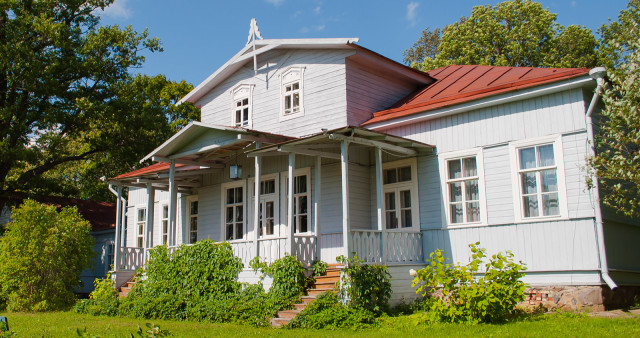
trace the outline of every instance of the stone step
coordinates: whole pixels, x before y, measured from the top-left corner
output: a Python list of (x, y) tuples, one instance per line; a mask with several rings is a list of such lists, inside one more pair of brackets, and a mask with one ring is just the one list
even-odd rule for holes
[(291, 318), (272, 318), (270, 322), (271, 324), (271, 326), (277, 327), (286, 325), (290, 322)]
[(340, 276), (316, 276), (318, 277), (314, 277), (316, 283), (333, 282), (331, 283), (339, 282), (340, 280)]
[(310, 296), (317, 296), (323, 293), (333, 291), (333, 289), (331, 286), (330, 288), (326, 287), (324, 288), (320, 288), (310, 289), (306, 292)]
[(285, 310), (277, 312), (277, 316), (279, 318), (289, 318), (291, 319), (296, 317), (301, 311), (302, 310)]
[(333, 268), (328, 268), (323, 276), (332, 277), (339, 277), (341, 273), (341, 269)]
[(300, 310), (300, 311), (304, 310), (309, 303), (298, 303), (293, 305), (295, 310)]
[(308, 295), (310, 296), (302, 296), (301, 299), (303, 303), (307, 304), (315, 300), (317, 298), (314, 296)]

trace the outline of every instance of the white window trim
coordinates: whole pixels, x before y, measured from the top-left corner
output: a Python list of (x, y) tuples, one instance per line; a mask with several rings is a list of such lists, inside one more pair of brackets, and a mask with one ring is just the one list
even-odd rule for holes
[[(134, 236), (135, 240), (134, 243), (134, 247), (138, 247), (140, 237), (141, 239), (142, 237), (142, 244), (141, 248), (145, 246), (144, 240), (145, 234), (145, 230), (148, 216), (147, 214), (148, 210), (146, 205), (136, 205), (135, 209), (134, 228)], [(139, 215), (139, 210), (145, 210), (145, 216), (143, 221), (139, 221), (138, 217)], [(139, 234), (139, 229), (140, 223), (143, 223), (142, 235)]]
[[(164, 207), (170, 208), (169, 207), (169, 202), (167, 201), (162, 201), (160, 202), (159, 219), (159, 231), (160, 235), (159, 242), (162, 245), (168, 245), (169, 235), (169, 219), (168, 212), (166, 218), (163, 217), (163, 211)], [(165, 244), (164, 238), (163, 238), (165, 234), (163, 227), (163, 223), (162, 225), (163, 220), (167, 220), (167, 231), (166, 233), (167, 237), (167, 241)]]
[[(394, 168), (409, 166), (411, 167), (411, 172), (412, 178), (410, 182), (402, 182), (390, 184), (383, 184), (383, 199), (387, 191), (409, 187), (411, 194), (411, 201), (412, 227), (404, 228), (400, 226), (396, 229), (385, 228), (387, 232), (406, 232), (407, 230), (418, 231), (420, 230), (420, 211), (418, 191), (418, 185), (417, 162), (416, 158), (410, 158), (391, 162), (382, 163), (382, 172), (384, 176), (384, 170)], [(383, 217), (386, 217), (386, 210), (385, 203), (383, 200)]]
[[(221, 186), (221, 224), (220, 222), (221, 230), (221, 241), (232, 242), (242, 242), (247, 240), (247, 188), (245, 184), (247, 180), (240, 180), (224, 183)], [(232, 188), (236, 188), (238, 187), (242, 187), (243, 195), (242, 203), (243, 209), (243, 238), (230, 240), (226, 240), (226, 190)]]
[(247, 126), (239, 126), (241, 127), (251, 129), (253, 125), (252, 123), (253, 119), (253, 90), (256, 85), (250, 84), (240, 84), (234, 88), (231, 92), (231, 103), (232, 107), (231, 114), (231, 122), (230, 126), (236, 126), (235, 114), (236, 110), (236, 101), (241, 99), (248, 98), (248, 122)]
[[(104, 244), (103, 249), (104, 247), (104, 260), (105, 274), (109, 273), (109, 271), (111, 271), (115, 270), (115, 241), (113, 240), (107, 240), (103, 242)], [(110, 246), (112, 249), (111, 254), (109, 254), (109, 250)], [(109, 264), (109, 257), (111, 257), (111, 264)]]
[[(313, 224), (312, 206), (313, 206), (312, 200), (313, 196), (312, 192), (313, 186), (311, 180), (311, 168), (309, 167), (294, 169), (294, 176), (307, 176), (307, 213), (308, 231), (304, 232), (295, 232), (294, 235), (310, 235), (315, 233), (315, 224)], [(281, 223), (288, 227), (288, 196), (287, 192), (288, 178), (288, 171), (281, 172), (282, 175), (280, 195), (283, 200), (281, 202), (282, 208), (281, 212), (283, 221)]]
[[(294, 66), (286, 69), (280, 76), (280, 108), (279, 121), (284, 121), (304, 116), (304, 75), (305, 67), (299, 66)], [(284, 90), (286, 85), (292, 83), (298, 81), (300, 85), (299, 94), (299, 104), (300, 108), (298, 113), (285, 115), (284, 112), (285, 98), (284, 100), (285, 94)], [(299, 75), (296, 77), (290, 74), (295, 73), (293, 72), (298, 72)]]
[[(474, 148), (471, 149), (449, 152), (438, 154), (441, 188), (441, 192), (444, 209), (442, 216), (442, 220), (443, 228), (456, 228), (472, 226), (484, 226), (488, 225), (488, 219), (484, 167), (483, 148)], [(459, 158), (470, 157), (475, 155), (478, 175), (479, 185), (480, 222), (451, 223), (450, 218), (450, 208), (447, 161)]]
[[(280, 189), (279, 176), (278, 173), (262, 175), (260, 177), (261, 182), (274, 179), (275, 183), (275, 192), (271, 195), (273, 195), (274, 207), (274, 234), (270, 235), (263, 235), (258, 238), (276, 238), (280, 236), (283, 231), (282, 223), (280, 221)], [(250, 214), (250, 222), (253, 222), (254, 219), (255, 205), (254, 201), (255, 197), (254, 189), (255, 191), (255, 177), (253, 177), (248, 179), (248, 185), (251, 192), (251, 202), (249, 216)], [(259, 227), (255, 227), (255, 231), (259, 231)], [(271, 197), (270, 195), (264, 199)]]
[[(547, 220), (555, 220), (568, 219), (568, 205), (566, 189), (565, 173), (562, 136), (558, 134), (549, 136), (541, 137), (518, 141), (510, 142), (509, 145), (511, 172), (513, 192), (514, 214), (516, 222), (521, 223), (546, 221)], [(559, 206), (560, 214), (552, 216), (542, 216), (523, 218), (523, 208), (521, 200), (522, 192), (519, 175), (519, 170), (518, 149), (532, 146), (543, 145), (546, 144), (554, 144), (554, 154), (557, 171), (557, 177)]]
[[(197, 202), (198, 200), (198, 195), (187, 196), (187, 206), (186, 210), (187, 218), (187, 230), (186, 239), (189, 245), (190, 244), (194, 244), (194, 242), (191, 242), (191, 219), (193, 215), (191, 213), (191, 203), (193, 202)], [(198, 218), (198, 228), (200, 227), (200, 221), (199, 217), (200, 211), (200, 205), (198, 205), (198, 214), (194, 216)], [(199, 239), (198, 238), (197, 229), (196, 230), (196, 243)]]

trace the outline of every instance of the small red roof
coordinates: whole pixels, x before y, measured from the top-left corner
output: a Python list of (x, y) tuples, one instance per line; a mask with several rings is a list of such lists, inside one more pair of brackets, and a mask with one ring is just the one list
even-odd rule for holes
[[(166, 171), (170, 169), (170, 163), (163, 162), (159, 162), (140, 169), (135, 170), (130, 172), (119, 175), (113, 178), (114, 179), (130, 178), (143, 176), (146, 175)], [(185, 166), (184, 164), (176, 164), (175, 167), (178, 168)]]
[(363, 123), (365, 125), (389, 120), (418, 113), (475, 100), (495, 95), (568, 79), (588, 74), (589, 68), (543, 68), (521, 67), (506, 67), (471, 65), (452, 65), (433, 70), (427, 73), (430, 77), (436, 78), (436, 82), (411, 94), (398, 102), (389, 109), (374, 113), (373, 118)]

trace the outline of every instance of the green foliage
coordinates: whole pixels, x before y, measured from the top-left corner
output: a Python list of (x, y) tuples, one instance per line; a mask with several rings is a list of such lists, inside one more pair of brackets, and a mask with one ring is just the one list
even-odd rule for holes
[(413, 45), (413, 46), (403, 52), (403, 62), (407, 65), (414, 67), (420, 64), (422, 64), (425, 58), (435, 58), (438, 53), (438, 47), (440, 43), (440, 38), (442, 33), (440, 29), (436, 28), (432, 31), (428, 27), (423, 30), (421, 36)]
[(603, 27), (603, 39), (607, 41), (605, 46), (617, 68), (609, 72), (610, 86), (606, 87), (603, 94), (604, 108), (600, 114), (600, 125), (595, 136), (597, 153), (590, 163), (601, 183), (601, 198), (604, 203), (620, 213), (632, 218), (640, 218), (640, 0), (632, 0), (618, 18), (619, 22), (614, 22), (608, 27)]
[(352, 328), (356, 329), (368, 327), (375, 324), (375, 315), (370, 311), (365, 309), (346, 306), (339, 301), (338, 295), (332, 292), (328, 292), (318, 296), (316, 300), (311, 303), (289, 323), (288, 328), (321, 329)]
[(269, 293), (272, 298), (284, 306), (287, 306), (298, 300), (304, 291), (306, 285), (305, 270), (302, 263), (295, 257), (285, 253), (285, 256), (275, 261), (269, 265), (260, 261), (258, 257), (254, 258), (250, 263), (251, 267), (255, 270), (261, 270), (262, 273), (271, 276), (273, 281)]
[(592, 67), (597, 65), (598, 59), (596, 50), (598, 43), (590, 30), (582, 26), (564, 27), (556, 23), (556, 15), (543, 8), (541, 4), (530, 0), (511, 0), (499, 3), (495, 6), (487, 5), (473, 7), (471, 16), (462, 18), (457, 22), (444, 28), (435, 55), (428, 55), (416, 66), (425, 71), (453, 64), (473, 64), (503, 66), (549, 67)]
[[(479, 242), (469, 245), (472, 253), (472, 260), (466, 265), (453, 265), (446, 263), (442, 252), (438, 249), (430, 254), (426, 267), (418, 271), (412, 286), (418, 285), (416, 292), (425, 296), (432, 296), (427, 301), (428, 314), (423, 315), (430, 321), (484, 323), (502, 322), (513, 312), (517, 303), (524, 300), (525, 284), (520, 280), (524, 275), (524, 265), (513, 262), (513, 255), (510, 251), (493, 255), (486, 264), (482, 262), (486, 259), (485, 249), (479, 247)], [(475, 277), (479, 272), (484, 268), (483, 276)], [(439, 291), (441, 295), (436, 296)]]
[(75, 312), (80, 313), (87, 313), (93, 315), (107, 315), (112, 316), (117, 315), (119, 303), (118, 298), (118, 294), (115, 288), (114, 281), (109, 273), (105, 279), (98, 279), (94, 280), (94, 290), (90, 295), (89, 299), (79, 300), (75, 307)]
[(171, 336), (170, 332), (168, 330), (162, 329), (158, 326), (152, 323), (145, 323), (146, 330), (139, 326), (137, 332), (129, 334), (131, 338), (137, 337), (144, 338), (157, 338)]
[(356, 257), (352, 258), (347, 258), (344, 256), (338, 256), (337, 261), (345, 266), (341, 282), (342, 286), (340, 292), (342, 297), (348, 301), (350, 307), (363, 309), (378, 314), (388, 310), (388, 302), (392, 294), (390, 276), (385, 266), (379, 265), (367, 265)]
[(93, 238), (89, 235), (90, 225), (78, 212), (76, 207), (65, 207), (58, 213), (55, 206), (46, 206), (31, 200), (25, 200), (21, 207), (12, 209), (12, 222), (8, 224), (7, 230), (0, 240), (0, 282), (1, 294), (5, 295), (8, 311), (49, 311), (63, 309), (75, 304), (74, 288), (81, 284), (80, 277), (81, 271), (89, 267), (93, 256)]
[(312, 267), (313, 275), (316, 276), (320, 276), (325, 274), (328, 267), (328, 264), (325, 262), (320, 260), (316, 260), (312, 263)]

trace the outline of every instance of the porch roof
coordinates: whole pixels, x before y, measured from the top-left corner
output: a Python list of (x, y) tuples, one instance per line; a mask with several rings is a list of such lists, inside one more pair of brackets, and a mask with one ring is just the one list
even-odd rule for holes
[(286, 141), (257, 149), (251, 150), (247, 152), (249, 157), (279, 155), (284, 155), (289, 152), (305, 155), (339, 159), (340, 153), (331, 150), (343, 140), (346, 140), (352, 143), (373, 147), (378, 147), (388, 152), (402, 156), (411, 157), (432, 152), (435, 146), (420, 142), (359, 127), (349, 126), (326, 131), (303, 138)]

